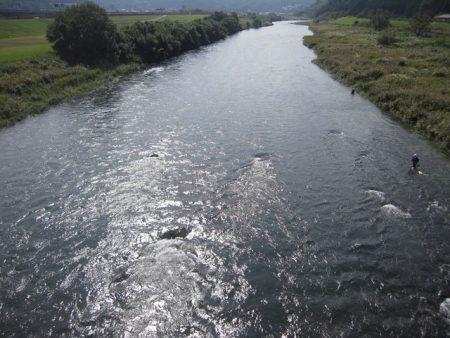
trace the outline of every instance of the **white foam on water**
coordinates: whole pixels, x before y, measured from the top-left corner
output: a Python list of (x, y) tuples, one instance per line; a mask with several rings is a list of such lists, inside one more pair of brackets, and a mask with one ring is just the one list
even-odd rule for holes
[(381, 210), (385, 215), (398, 218), (411, 218), (411, 214), (402, 210), (398, 207), (392, 204), (386, 204), (381, 207)]
[(386, 200), (386, 196), (384, 192), (375, 190), (369, 190), (371, 189), (367, 190), (366, 189), (365, 193), (370, 196), (374, 197), (380, 200), (380, 201), (384, 201)]
[(443, 211), (447, 211), (448, 210), (447, 207), (441, 204), (437, 201), (434, 201), (430, 202), (427, 208), (428, 212), (429, 211), (432, 209)]
[(450, 324), (450, 298), (446, 298), (440, 305), (440, 313), (444, 316), (447, 323)]
[(164, 67), (155, 67), (148, 69), (143, 72), (144, 75), (157, 74), (163, 71), (164, 69)]

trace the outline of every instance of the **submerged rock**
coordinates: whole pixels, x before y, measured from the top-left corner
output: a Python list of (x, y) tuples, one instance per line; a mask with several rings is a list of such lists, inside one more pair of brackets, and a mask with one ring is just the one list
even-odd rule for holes
[(121, 282), (126, 280), (131, 276), (126, 271), (122, 271), (114, 276), (110, 284), (120, 283)]
[(160, 235), (160, 239), (166, 239), (185, 238), (191, 231), (192, 230), (184, 227), (182, 228), (178, 228), (169, 230), (164, 232)]

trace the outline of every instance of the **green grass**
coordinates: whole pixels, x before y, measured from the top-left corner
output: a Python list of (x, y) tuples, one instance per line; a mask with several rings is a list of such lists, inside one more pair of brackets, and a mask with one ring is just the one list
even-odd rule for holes
[(129, 16), (110, 16), (113, 22), (120, 26), (124, 26), (139, 21), (154, 21), (161, 20), (178, 21), (184, 23), (189, 22), (206, 17), (208, 15), (141, 15), (143, 16), (135, 15)]
[(365, 18), (349, 17), (351, 16), (347, 17), (344, 17), (338, 18), (334, 20), (330, 20), (329, 23), (331, 24), (347, 26), (351, 26), (355, 24), (355, 22), (358, 22), (360, 24), (365, 24), (369, 22), (369, 20)]
[(48, 53), (52, 51), (51, 47), (45, 36), (48, 25), (52, 22), (52, 19), (0, 19), (0, 65), (8, 64), (16, 62), (20, 62), (30, 60), (34, 57)]
[(304, 44), (314, 48), (318, 56), (315, 62), (328, 71), (337, 79), (354, 88), (357, 92), (371, 100), (381, 109), (409, 128), (416, 131), (431, 140), (446, 152), (450, 154), (450, 58), (448, 57), (450, 48), (450, 29), (432, 31), (423, 37), (414, 36), (400, 25), (389, 28), (387, 32), (395, 36), (396, 42), (388, 46), (382, 46), (377, 43), (379, 33), (366, 26), (356, 26), (341, 24), (333, 24), (337, 21), (333, 21), (310, 25), (315, 34), (304, 38)]
[(74, 66), (69, 66), (54, 54), (46, 54), (35, 58), (31, 61), (0, 66), (0, 127), (12, 125), (29, 115), (40, 113), (49, 107), (64, 100), (82, 95), (126, 74), (142, 66), (138, 64), (121, 65), (110, 69), (91, 68), (80, 65)]
[(206, 17), (209, 15), (168, 15), (164, 17), (163, 20), (176, 21), (184, 23), (187, 23), (193, 21), (197, 19), (201, 19)]
[(34, 36), (40, 35), (45, 36), (48, 25), (54, 20), (50, 19), (0, 19), (0, 39), (13, 38), (21, 37)]
[(1, 47), (1, 41), (0, 44), (0, 65), (5, 65), (18, 62), (27, 61), (32, 59), (38, 56), (47, 54), (53, 52), (51, 47), (49, 44), (14, 47), (5, 48)]
[[(365, 18), (361, 18), (349, 16), (343, 17), (332, 20), (327, 21), (328, 24), (338, 25), (345, 26), (354, 26), (356, 21), (360, 25), (364, 25), (369, 23), (369, 19)], [(409, 25), (409, 19), (390, 19), (390, 23), (392, 27), (401, 28), (407, 28)], [(440, 22), (436, 21), (431, 23), (430, 28), (433, 30), (450, 30), (450, 22)]]
[[(328, 21), (326, 21), (330, 24), (346, 26), (351, 26), (356, 25), (357, 22), (360, 25), (365, 25), (369, 23), (369, 19), (367, 18), (362, 18), (347, 16), (349, 17), (343, 17)], [(391, 19), (390, 22), (392, 27), (404, 27), (408, 26), (408, 20), (404, 19)]]
[(198, 14), (188, 15), (178, 14), (174, 14), (172, 15), (166, 15), (159, 20), (162, 20), (177, 21), (185, 23), (194, 21), (194, 20), (206, 18), (209, 15)]
[(116, 24), (119, 26), (124, 26), (139, 21), (149, 21), (158, 20), (163, 16), (155, 15), (141, 15), (143, 16), (135, 15), (126, 15), (122, 16), (110, 16), (111, 20)]
[(431, 29), (445, 30), (450, 31), (450, 22), (438, 22), (436, 21), (431, 23)]
[(43, 35), (36, 36), (16, 37), (14, 38), (0, 39), (0, 65), (29, 60), (37, 56), (52, 52), (51, 46)]

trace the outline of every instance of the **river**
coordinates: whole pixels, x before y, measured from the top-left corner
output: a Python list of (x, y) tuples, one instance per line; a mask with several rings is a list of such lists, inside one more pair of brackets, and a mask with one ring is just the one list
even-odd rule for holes
[[(450, 294), (450, 161), (421, 138), (403, 129), (364, 98), (354, 95), (311, 62), (315, 54), (302, 44), (302, 37), (310, 33), (307, 27), (283, 22), (270, 27), (244, 31), (225, 40), (129, 76), (82, 99), (54, 107), (47, 112), (0, 131), (0, 336), (226, 337), (445, 337), (449, 329), (438, 308)], [(409, 175), (410, 160), (414, 152), (418, 154), (425, 175)]]

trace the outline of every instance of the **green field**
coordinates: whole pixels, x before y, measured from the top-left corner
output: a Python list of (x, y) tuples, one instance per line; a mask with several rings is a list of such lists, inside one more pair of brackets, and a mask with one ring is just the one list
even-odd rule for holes
[(208, 15), (147, 15), (143, 16), (135, 15), (131, 15), (129, 16), (110, 16), (113, 22), (120, 26), (124, 26), (139, 21), (152, 21), (165, 20), (183, 22), (183, 23), (190, 22), (194, 20), (203, 18)]
[[(334, 20), (330, 20), (329, 23), (337, 25), (350, 26), (358, 24), (361, 25), (365, 25), (369, 23), (369, 19), (368, 18), (346, 17), (342, 17)], [(391, 26), (396, 27), (404, 27), (408, 26), (408, 20), (404, 19), (391, 19), (390, 22)]]
[(53, 20), (49, 19), (12, 19), (2, 19), (0, 22), (0, 65), (21, 61), (29, 60), (36, 56), (51, 52), (51, 47), (45, 37), (45, 33), (49, 24)]
[[(54, 20), (50, 19), (0, 19), (0, 65), (29, 60), (37, 56), (52, 52), (51, 46), (45, 37), (48, 25)], [(127, 16), (111, 16), (112, 21), (119, 26), (124, 26), (139, 21), (147, 21), (166, 20), (183, 22), (184, 23), (205, 17), (207, 15), (141, 15)]]
[[(326, 21), (329, 23), (334, 25), (351, 26), (357, 23), (360, 25), (368, 24), (370, 20), (366, 18), (348, 17), (342, 17), (334, 20)], [(408, 27), (409, 23), (408, 19), (390, 19), (390, 23), (392, 27), (402, 28), (403, 27)], [(450, 23), (446, 22), (432, 22), (430, 26), (432, 30), (436, 29), (437, 30), (450, 30)]]
[(6, 39), (0, 40), (0, 65), (5, 64), (29, 60), (37, 56), (48, 53), (52, 52), (51, 46), (43, 36), (39, 36), (37, 37), (30, 37), (22, 38)]
[(53, 21), (52, 19), (0, 19), (0, 39), (16, 38), (19, 37), (35, 36), (39, 35), (44, 36), (49, 23)]

